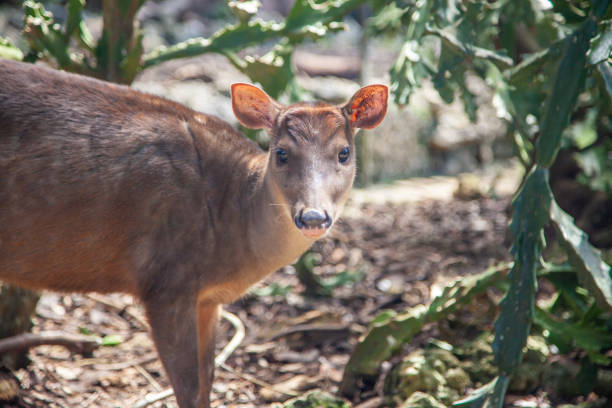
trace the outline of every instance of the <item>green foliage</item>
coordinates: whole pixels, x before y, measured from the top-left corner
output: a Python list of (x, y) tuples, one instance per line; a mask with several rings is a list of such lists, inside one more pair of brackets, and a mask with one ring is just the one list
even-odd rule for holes
[(569, 122), (571, 113), (574, 109), (578, 95), (583, 90), (586, 73), (586, 54), (589, 48), (589, 42), (595, 33), (596, 25), (594, 20), (589, 19), (585, 22), (573, 33), (565, 38), (561, 61), (556, 73), (553, 85), (544, 109), (544, 113), (541, 123), (540, 135), (537, 141), (537, 162), (541, 165), (547, 167), (551, 166), (559, 149), (562, 132)]
[[(292, 100), (300, 99), (300, 91), (295, 82), (295, 75), (291, 63), (291, 55), (295, 46), (308, 39), (315, 40), (322, 38), (328, 34), (345, 28), (341, 21), (344, 15), (363, 4), (366, 0), (331, 0), (325, 1), (297, 0), (283, 22), (265, 21), (255, 18), (257, 10), (257, 2), (240, 5), (235, 2), (230, 6), (239, 19), (239, 23), (225, 27), (208, 38), (194, 38), (169, 47), (162, 46), (143, 57), (143, 68), (151, 66), (170, 59), (194, 56), (210, 52), (226, 55), (234, 65), (254, 82), (258, 83), (273, 97), (278, 97), (281, 93), (288, 92)], [(252, 57), (239, 58), (237, 52), (250, 46), (262, 44), (274, 40), (278, 41), (275, 47), (265, 55), (258, 58)]]
[(599, 307), (603, 309), (612, 310), (612, 280), (610, 274), (610, 266), (602, 261), (600, 251), (591, 246), (585, 233), (575, 226), (572, 217), (563, 211), (557, 204), (553, 202), (550, 211), (550, 218), (558, 233), (559, 239), (565, 249), (569, 259), (570, 264), (577, 273), (580, 282), (596, 299)]
[(314, 390), (294, 399), (292, 399), (282, 404), (272, 404), (272, 408), (350, 408), (350, 404), (341, 399), (319, 390)]
[(117, 335), (105, 335), (101, 340), (101, 342), (102, 346), (111, 347), (117, 346), (121, 344), (123, 341), (121, 337)]
[(297, 262), (293, 265), (295, 269), (298, 278), (304, 287), (304, 293), (306, 296), (319, 297), (332, 297), (334, 289), (342, 286), (349, 285), (363, 279), (365, 272), (362, 268), (355, 271), (346, 270), (326, 279), (319, 278), (313, 271), (318, 259), (317, 254), (311, 252), (307, 252), (299, 258)]
[(21, 50), (13, 45), (12, 45), (10, 41), (1, 37), (0, 38), (0, 58), (4, 58), (11, 59), (19, 61), (23, 59), (23, 54)]
[[(529, 171), (513, 203), (512, 223), (514, 263), (509, 278), (509, 288), (501, 304), (501, 312), (495, 324), (496, 335), (493, 343), (499, 375), (456, 405), (474, 407), (501, 407), (510, 379), (519, 366), (532, 322), (547, 333), (547, 338), (565, 351), (577, 346), (586, 352), (584, 375), (596, 375), (597, 365), (606, 363), (605, 351), (610, 349), (610, 304), (612, 289), (609, 266), (603, 262), (598, 251), (588, 243), (588, 238), (558, 206), (549, 186), (548, 169), (553, 163), (559, 150), (565, 146), (578, 148), (577, 160), (583, 169), (583, 181), (600, 190), (609, 192), (612, 178), (609, 135), (612, 131), (609, 118), (612, 113), (612, 38), (610, 29), (612, 13), (609, 0), (574, 2), (554, 2), (549, 10), (529, 0), (487, 2), (483, 1), (431, 0), (378, 2), (371, 28), (374, 32), (400, 34), (405, 42), (390, 72), (392, 82), (391, 89), (398, 104), (407, 104), (411, 93), (426, 80), (430, 80), (444, 101), (451, 102), (459, 95), (469, 117), (475, 119), (477, 106), (465, 78), (478, 75), (494, 90), (498, 112), (508, 121), (518, 156)], [(404, 341), (409, 341), (422, 322), (425, 311), (417, 315), (379, 318), (370, 332), (357, 347), (345, 371), (350, 386), (355, 386), (360, 375), (366, 378), (375, 374), (382, 359), (387, 359)], [(544, 248), (543, 231), (548, 223), (555, 225), (559, 241), (569, 260), (569, 272), (576, 278), (573, 284), (555, 278), (561, 300), (550, 310), (535, 307), (536, 273), (543, 266), (541, 256)]]
[[(62, 69), (121, 83), (131, 83), (139, 71), (171, 59), (195, 56), (211, 52), (223, 54), (254, 82), (259, 83), (274, 98), (287, 91), (293, 101), (301, 97), (291, 62), (291, 55), (295, 46), (306, 40), (317, 40), (332, 32), (343, 29), (342, 19), (345, 14), (363, 4), (366, 0), (330, 0), (326, 1), (300, 0), (296, 1), (286, 19), (282, 22), (264, 21), (256, 17), (260, 3), (256, 0), (244, 1), (230, 1), (228, 5), (237, 18), (238, 23), (225, 27), (208, 38), (195, 38), (167, 47), (163, 46), (143, 56), (142, 33), (135, 22), (136, 13), (145, 0), (103, 1), (103, 29), (101, 37), (95, 42), (81, 18), (85, 0), (69, 0), (66, 4), (67, 19), (63, 25), (58, 24), (51, 13), (39, 1), (27, 0), (24, 4), (25, 17), (24, 35), (31, 49), (25, 59), (32, 62), (38, 59), (52, 60)], [(271, 51), (260, 57), (239, 57), (237, 53), (251, 46), (264, 44), (272, 41), (277, 42)], [(0, 53), (20, 57), (13, 48), (5, 48), (3, 42), (0, 46)], [(76, 40), (77, 48), (72, 40)]]
[(122, 1), (120, 2), (108, 0), (104, 2), (103, 16), (104, 24), (101, 37), (96, 43), (84, 22), (82, 16), (85, 0), (69, 0), (66, 4), (66, 20), (62, 26), (55, 21), (53, 14), (45, 9), (42, 3), (34, 0), (26, 0), (23, 4), (25, 17), (23, 34), (30, 48), (28, 53), (24, 59), (31, 62), (41, 59), (53, 61), (62, 69), (121, 83), (130, 83), (134, 78), (140, 69), (140, 60), (142, 53), (142, 34), (136, 29), (134, 21), (136, 13), (145, 0)]
[(551, 196), (548, 186), (548, 173), (546, 169), (535, 167), (528, 175), (523, 186), (513, 202), (513, 214), (511, 228), (514, 238), (514, 242), (511, 252), (514, 257), (515, 262), (509, 276), (510, 287), (501, 304), (501, 312), (495, 324), (496, 337), (493, 346), (498, 367), (502, 376), (509, 377), (516, 369), (522, 359), (522, 350), (529, 334), (533, 312), (536, 286), (536, 273), (543, 245), (542, 233), (544, 227), (547, 223)]
[(422, 329), (425, 324), (438, 321), (445, 318), (463, 305), (470, 303), (473, 297), (485, 291), (490, 287), (502, 284), (509, 265), (503, 264), (491, 268), (480, 274), (460, 279), (444, 288), (443, 293), (434, 299), (428, 307), (420, 305), (410, 309), (401, 314), (391, 311), (381, 312), (370, 324), (370, 330), (366, 336), (356, 347), (345, 368), (341, 388), (343, 394), (351, 394), (359, 382), (365, 380), (371, 380), (377, 375), (381, 363), (387, 359), (404, 344), (409, 341)]

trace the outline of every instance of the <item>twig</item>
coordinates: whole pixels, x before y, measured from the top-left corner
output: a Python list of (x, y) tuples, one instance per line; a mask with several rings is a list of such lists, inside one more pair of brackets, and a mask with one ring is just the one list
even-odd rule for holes
[(377, 408), (383, 406), (383, 398), (381, 397), (374, 397), (355, 406), (354, 408)]
[(134, 408), (143, 408), (149, 405), (167, 398), (173, 395), (173, 390), (170, 388), (156, 394), (150, 394), (146, 395), (143, 399), (135, 404)]
[(96, 391), (94, 391), (89, 397), (89, 398), (82, 403), (81, 407), (84, 408), (88, 407), (89, 406), (99, 397), (99, 393)]
[(230, 367), (223, 363), (220, 367), (233, 374), (261, 387), (266, 388), (285, 395), (292, 397), (298, 396), (298, 394), (294, 392), (282, 390), (278, 389), (275, 385), (263, 381), (249, 374), (239, 372)]
[[(235, 315), (222, 309), (221, 313), (221, 317), (227, 320), (235, 328), (235, 334), (215, 359), (215, 366), (220, 366), (225, 368), (231, 370), (229, 367), (225, 366), (225, 362), (229, 356), (233, 353), (243, 340), (245, 336), (245, 327), (241, 320)], [(149, 405), (169, 397), (173, 395), (173, 389), (167, 389), (156, 394), (150, 394), (145, 396), (145, 398), (137, 403), (133, 408), (143, 408)], [(271, 387), (268, 384), (267, 387)]]
[(106, 364), (106, 360), (98, 359), (88, 359), (76, 362), (77, 365), (82, 366), (87, 366), (94, 365), (95, 370), (102, 370), (119, 371), (134, 366), (146, 364), (155, 361), (158, 357), (156, 353), (152, 353), (145, 356), (140, 359), (136, 360), (122, 362), (110, 364)]
[(111, 300), (106, 298), (105, 296), (94, 293), (90, 293), (86, 295), (88, 297), (96, 302), (108, 307), (109, 307), (118, 311), (120, 316), (127, 320), (120, 314), (124, 313), (128, 315), (133, 319), (140, 325), (142, 329), (147, 330), (149, 326), (147, 320), (129, 310), (128, 305), (120, 305), (115, 302)]
[(57, 345), (62, 346), (75, 353), (84, 354), (92, 353), (96, 349), (100, 347), (101, 343), (100, 339), (63, 333), (52, 331), (54, 332), (31, 333), (24, 333), (14, 336), (6, 338), (0, 340), (0, 355), (8, 352), (15, 351), (27, 350), (31, 348), (43, 345)]
[(136, 364), (134, 367), (139, 373), (142, 376), (154, 387), (157, 392), (158, 390), (158, 392), (162, 390), (162, 388), (158, 382), (140, 365)]
[(227, 320), (235, 329), (235, 333), (231, 340), (227, 344), (224, 348), (215, 359), (215, 366), (220, 366), (224, 364), (227, 359), (235, 350), (241, 343), (244, 339), (245, 335), (245, 327), (239, 317), (222, 309), (221, 313), (221, 317)]

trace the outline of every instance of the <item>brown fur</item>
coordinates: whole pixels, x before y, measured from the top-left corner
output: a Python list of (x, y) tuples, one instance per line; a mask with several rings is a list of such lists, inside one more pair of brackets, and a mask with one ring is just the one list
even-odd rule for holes
[[(354, 151), (347, 165), (338, 165), (338, 151), (348, 145), (353, 150), (355, 128), (351, 123), (351, 109), (322, 104), (301, 104), (283, 107), (248, 85), (238, 85), (236, 93), (247, 92), (246, 105), (234, 94), (234, 108), (240, 118), (242, 108), (252, 127), (266, 127), (272, 135), (271, 154), (264, 152), (218, 118), (197, 113), (176, 103), (119, 86), (46, 68), (0, 59), (0, 280), (30, 287), (67, 291), (130, 292), (144, 303), (157, 347), (181, 407), (208, 407), (213, 368), (214, 328), (219, 305), (233, 301), (263, 276), (294, 260), (313, 243), (294, 225), (295, 214), (306, 207), (323, 208), (336, 218), (354, 178)], [(289, 152), (288, 166), (278, 166), (274, 152), (279, 145)], [(379, 115), (384, 115), (385, 106), (378, 106)]]

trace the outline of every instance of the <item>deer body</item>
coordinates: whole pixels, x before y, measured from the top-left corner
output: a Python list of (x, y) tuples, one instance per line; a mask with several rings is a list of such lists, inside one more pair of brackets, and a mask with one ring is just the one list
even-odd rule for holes
[[(128, 292), (143, 301), (157, 347), (181, 407), (208, 407), (213, 368), (214, 332), (218, 305), (235, 300), (261, 278), (295, 259), (328, 229), (346, 198), (354, 177), (354, 157), (350, 164), (339, 165), (337, 157), (342, 146), (352, 149), (355, 129), (350, 107), (342, 109), (326, 104), (297, 104), (285, 108), (251, 85), (239, 84), (232, 88), (234, 110), (239, 120), (249, 127), (268, 129), (272, 137), (271, 152), (264, 152), (222, 120), (193, 111), (177, 103), (93, 79), (0, 59), (0, 280), (25, 286), (63, 291)], [(379, 86), (374, 101), (386, 106), (386, 88)], [(352, 115), (367, 119), (369, 110), (352, 109)], [(321, 165), (324, 152), (334, 165)], [(279, 156), (290, 151), (287, 163)]]

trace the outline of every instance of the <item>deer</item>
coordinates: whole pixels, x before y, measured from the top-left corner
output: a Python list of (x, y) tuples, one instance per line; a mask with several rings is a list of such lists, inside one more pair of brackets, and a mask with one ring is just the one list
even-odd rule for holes
[(347, 103), (303, 102), (283, 106), (254, 85), (239, 82), (231, 85), (232, 110), (238, 121), (247, 128), (266, 130), (271, 138), (267, 152), (226, 122), (214, 116), (199, 113), (180, 104), (119, 85), (42, 66), (0, 59), (0, 281), (29, 288), (66, 292), (129, 293), (143, 305), (156, 348), (180, 408), (209, 408), (214, 369), (215, 330), (221, 305), (235, 301), (260, 279), (295, 260), (318, 239), (328, 234), (342, 210), (353, 184), (356, 170), (355, 137), (358, 130), (375, 128), (386, 115), (388, 88), (378, 83), (359, 89)]

